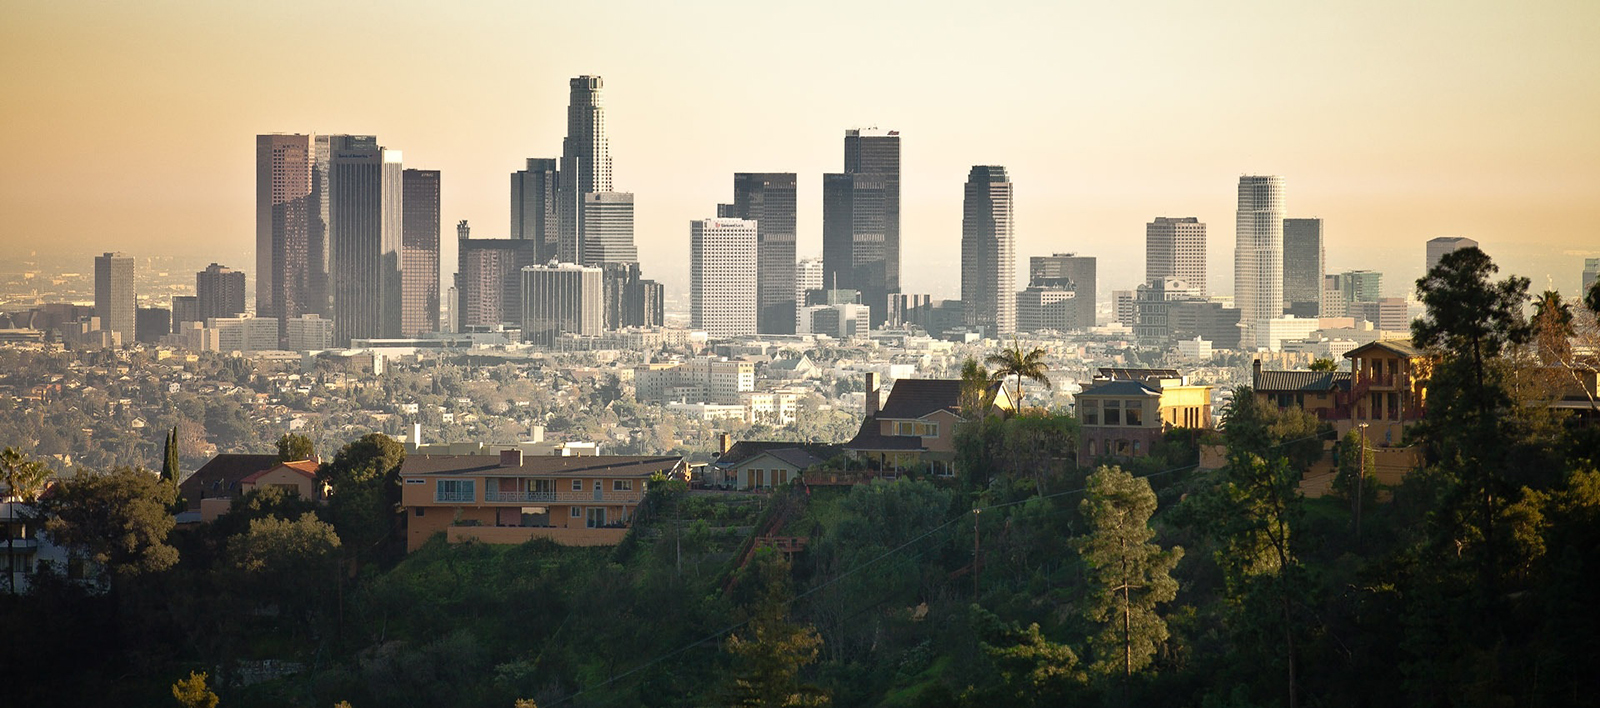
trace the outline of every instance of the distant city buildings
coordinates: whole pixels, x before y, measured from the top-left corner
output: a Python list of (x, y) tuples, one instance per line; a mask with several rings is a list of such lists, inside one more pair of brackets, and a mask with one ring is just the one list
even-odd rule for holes
[(1034, 256), (1030, 258), (1030, 286), (1053, 287), (1066, 287), (1072, 290), (1075, 309), (1072, 328), (1083, 329), (1096, 326), (1097, 278), (1097, 263), (1095, 257), (1077, 255), (1073, 253), (1058, 253), (1048, 256)]
[(1426, 245), (1426, 267), (1425, 272), (1431, 271), (1445, 255), (1451, 252), (1465, 248), (1476, 248), (1480, 245), (1473, 239), (1462, 237), (1438, 237), (1429, 240)]
[(396, 338), (401, 336), (402, 153), (379, 146), (374, 136), (333, 136), (329, 169), (330, 195), (330, 279), (332, 284), (335, 345), (347, 346), (352, 339)]
[(589, 192), (583, 195), (582, 211), (581, 264), (599, 267), (607, 264), (638, 263), (638, 254), (634, 239), (634, 197), (633, 193), (611, 192)]
[(402, 172), (403, 196), (401, 291), (401, 336), (412, 337), (438, 331), (440, 326), (440, 235), (441, 225), (440, 202), (440, 172), (436, 170), (406, 169)]
[(574, 334), (582, 336), (597, 336), (603, 332), (603, 269), (567, 263), (527, 266), (521, 270), (522, 330), (523, 340), (536, 345), (551, 346), (561, 334)]
[(796, 285), (794, 297), (796, 305), (795, 317), (798, 324), (801, 310), (806, 307), (808, 299), (807, 293), (811, 291), (821, 291), (824, 287), (824, 268), (822, 259), (809, 258), (797, 260), (795, 268), (795, 277)]
[(751, 335), (757, 332), (757, 304), (756, 279), (751, 277), (757, 266), (757, 224), (751, 220), (715, 218), (691, 221), (691, 327), (705, 330), (712, 337), (730, 337)]
[(330, 253), (328, 239), (329, 198), (328, 170), (334, 136), (269, 134), (256, 136), (256, 284), (255, 309), (257, 316), (277, 318), (281, 321), (305, 314), (327, 314), (329, 305), (328, 277)]
[(1078, 321), (1078, 309), (1074, 291), (1069, 285), (1045, 285), (1033, 284), (1016, 294), (1017, 332), (1057, 331), (1062, 332), (1080, 328)]
[(235, 317), (245, 312), (245, 274), (213, 262), (204, 270), (196, 273), (196, 304), (198, 308), (197, 319), (204, 320), (215, 318)]
[(107, 252), (95, 258), (95, 316), (99, 318), (99, 330), (117, 335), (121, 340), (115, 344), (130, 344), (135, 341), (137, 332), (136, 299), (134, 279), (135, 259), (120, 252)]
[(1149, 282), (1162, 278), (1172, 277), (1184, 281), (1190, 290), (1203, 297), (1207, 292), (1207, 240), (1206, 225), (1194, 217), (1173, 218), (1158, 217), (1146, 225), (1146, 264), (1145, 281)]
[(1284, 178), (1276, 176), (1244, 176), (1239, 179), (1236, 225), (1235, 268), (1235, 304), (1239, 308), (1244, 329), (1242, 343), (1247, 348), (1267, 346), (1263, 330), (1267, 322), (1280, 316), (1283, 308), (1283, 222), (1285, 214)]
[(1325, 264), (1325, 246), (1323, 234), (1323, 220), (1315, 218), (1290, 218), (1283, 221), (1284, 246), (1283, 251), (1283, 284), (1284, 312), (1300, 317), (1313, 318), (1322, 316), (1323, 279)]
[(757, 248), (758, 332), (773, 334), (795, 333), (797, 307), (804, 304), (804, 297), (796, 297), (797, 174), (793, 173), (735, 173), (734, 178), (734, 200), (725, 213), (719, 207), (719, 215), (755, 221), (757, 226)]
[[(599, 76), (585, 76), (573, 77), (569, 82), (569, 103), (567, 117), (567, 134), (559, 167), (560, 203), (557, 210), (561, 231), (557, 256), (561, 262), (595, 264), (586, 258), (589, 252), (583, 242), (586, 195), (612, 192), (612, 164), (606, 132), (601, 92), (603, 81)], [(621, 203), (615, 199), (599, 201), (597, 211), (616, 218), (612, 210), (603, 209)], [(629, 237), (631, 243), (632, 201), (630, 196), (627, 202)], [(615, 235), (608, 228), (606, 236)]]
[(1580, 298), (1587, 293), (1600, 278), (1600, 258), (1585, 258), (1584, 265), (1581, 278), (1582, 290), (1580, 294)]
[(559, 257), (560, 239), (559, 207), (561, 196), (557, 158), (527, 158), (525, 169), (511, 174), (511, 221), (510, 238), (514, 240), (530, 240), (536, 242), (536, 259), (542, 263)]
[(1138, 286), (1135, 292), (1135, 316), (1134, 329), (1136, 341), (1140, 346), (1164, 348), (1170, 345), (1174, 338), (1169, 312), (1172, 301), (1193, 299), (1200, 295), (1184, 281), (1176, 277), (1169, 276), (1152, 279)]
[(1015, 278), (1015, 240), (1013, 218), (1013, 188), (1002, 166), (973, 166), (965, 183), (962, 228), (961, 288), (967, 326), (982, 328), (987, 335), (1002, 337), (1017, 332), (1017, 312)]
[(537, 264), (537, 241), (528, 239), (471, 239), (469, 223), (462, 221), (457, 226), (458, 263), (456, 285), (458, 302), (457, 313), (460, 331), (465, 332), (520, 327), (524, 321), (522, 305), (522, 269)]
[(846, 130), (843, 173), (823, 175), (823, 255), (825, 288), (860, 290), (863, 302), (871, 308), (874, 325), (886, 320), (888, 294), (900, 292), (900, 139), (897, 131), (857, 130)]

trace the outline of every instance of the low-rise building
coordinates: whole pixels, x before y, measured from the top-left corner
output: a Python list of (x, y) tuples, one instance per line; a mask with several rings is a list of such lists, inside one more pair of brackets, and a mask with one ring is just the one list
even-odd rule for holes
[(1100, 369), (1101, 373), (1091, 385), (1076, 395), (1076, 407), (1082, 430), (1081, 456), (1084, 461), (1100, 457), (1130, 458), (1146, 456), (1167, 431), (1177, 428), (1211, 429), (1211, 386), (1189, 384), (1188, 379), (1170, 370)]
[[(956, 473), (954, 439), (956, 425), (964, 420), (961, 409), (961, 381), (957, 379), (900, 379), (894, 385), (887, 400), (879, 407), (880, 394), (877, 373), (867, 375), (866, 416), (856, 436), (844, 445), (845, 449), (872, 469), (882, 471), (928, 471), (935, 474), (952, 475)], [(1003, 410), (1015, 410), (1015, 405), (1004, 386), (992, 385), (993, 407)]]
[(833, 444), (768, 441), (739, 441), (721, 452), (711, 467), (720, 475), (712, 483), (742, 490), (774, 488), (799, 478), (801, 473), (843, 453), (845, 448)]

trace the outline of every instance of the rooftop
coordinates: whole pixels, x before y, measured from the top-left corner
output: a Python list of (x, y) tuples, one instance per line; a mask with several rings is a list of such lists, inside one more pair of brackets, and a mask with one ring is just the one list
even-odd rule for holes
[(502, 465), (500, 455), (409, 455), (403, 464), (400, 472), (402, 476), (433, 475), (547, 476), (567, 477), (618, 476), (648, 477), (657, 472), (670, 473), (683, 463), (679, 456), (544, 456), (522, 455), (521, 465)]

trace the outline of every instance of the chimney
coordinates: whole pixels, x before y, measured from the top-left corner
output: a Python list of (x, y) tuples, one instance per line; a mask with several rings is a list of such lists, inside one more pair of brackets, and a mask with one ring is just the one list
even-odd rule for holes
[(865, 375), (865, 416), (870, 418), (874, 416), (879, 412), (880, 400), (880, 395), (878, 379), (878, 374), (874, 372), (867, 372)]
[(523, 462), (523, 454), (521, 448), (509, 449), (500, 451), (500, 461), (499, 466), (504, 467), (521, 467)]
[(1253, 373), (1252, 380), (1252, 387), (1258, 387), (1262, 371), (1262, 365), (1261, 360), (1258, 358), (1253, 360), (1253, 365), (1252, 369)]
[(718, 452), (719, 456), (726, 455), (731, 447), (731, 435), (725, 432), (718, 435)]

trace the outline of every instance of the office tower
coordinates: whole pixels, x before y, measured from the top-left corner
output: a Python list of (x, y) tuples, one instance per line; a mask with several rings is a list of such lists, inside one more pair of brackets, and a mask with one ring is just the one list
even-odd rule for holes
[(206, 269), (196, 274), (196, 300), (199, 310), (197, 319), (204, 320), (225, 317), (235, 317), (245, 312), (245, 274), (212, 262)]
[(333, 136), (329, 166), (330, 212), (330, 279), (333, 291), (334, 345), (347, 347), (352, 339), (396, 338), (401, 336), (402, 153), (380, 147), (373, 136)]
[(537, 256), (540, 263), (559, 258), (560, 231), (558, 206), (560, 201), (559, 176), (556, 158), (527, 158), (525, 169), (511, 174), (511, 221), (510, 238), (517, 240), (530, 240), (538, 243)]
[(986, 335), (1002, 337), (1016, 333), (1015, 242), (1013, 219), (1013, 188), (1003, 166), (972, 166), (964, 189), (962, 232), (961, 288), (966, 326), (983, 328)]
[(757, 304), (756, 280), (749, 275), (757, 269), (756, 222), (739, 219), (706, 219), (691, 222), (691, 327), (704, 330), (712, 337), (732, 337), (756, 334)]
[(863, 302), (871, 307), (874, 326), (886, 320), (888, 294), (900, 291), (900, 139), (897, 131), (882, 132), (875, 130), (846, 130), (844, 170), (841, 174), (824, 174), (824, 195), (823, 252), (825, 288), (861, 290)]
[(603, 288), (603, 327), (609, 331), (628, 327), (656, 327), (663, 325), (664, 305), (664, 287), (655, 281), (643, 279), (639, 263), (606, 263), (601, 265)]
[(1283, 257), (1284, 179), (1277, 176), (1242, 176), (1238, 184), (1235, 260), (1235, 303), (1241, 313), (1243, 328), (1242, 343), (1247, 348), (1258, 346), (1258, 334), (1265, 323), (1280, 316), (1283, 308)]
[(624, 322), (625, 326), (634, 327), (657, 328), (664, 326), (664, 302), (665, 298), (664, 285), (656, 281), (647, 279), (634, 281), (629, 284), (630, 291), (626, 296), (628, 310)]
[(1580, 302), (1596, 281), (1600, 279), (1600, 258), (1585, 258), (1581, 279), (1582, 287), (1579, 298)]
[(171, 321), (171, 310), (164, 308), (151, 308), (141, 307), (136, 309), (135, 322), (135, 338), (139, 343), (156, 344), (172, 332)]
[(179, 331), (186, 323), (195, 322), (205, 323), (205, 318), (201, 316), (201, 311), (198, 296), (173, 296), (171, 305), (172, 313), (171, 328), (173, 332)]
[(807, 292), (814, 290), (821, 290), (824, 286), (824, 271), (823, 260), (816, 258), (808, 258), (796, 260), (795, 276), (796, 284), (795, 292), (796, 316), (798, 323), (799, 309), (807, 305)]
[(1364, 320), (1372, 323), (1376, 329), (1394, 332), (1408, 332), (1410, 327), (1410, 316), (1405, 298), (1378, 298), (1371, 301), (1352, 302), (1348, 315), (1358, 320)]
[(136, 298), (134, 286), (134, 258), (119, 252), (107, 252), (95, 258), (95, 315), (100, 320), (100, 330), (121, 335), (121, 344), (132, 344), (136, 339)]
[(255, 309), (258, 316), (283, 320), (307, 313), (326, 313), (328, 305), (327, 279), (330, 253), (327, 238), (327, 162), (331, 136), (269, 134), (256, 136), (256, 290)]
[(1463, 248), (1476, 248), (1480, 245), (1473, 239), (1461, 237), (1438, 237), (1428, 241), (1426, 245), (1426, 271), (1430, 271), (1437, 265), (1444, 255)]
[(634, 239), (634, 194), (608, 191), (585, 193), (582, 198), (583, 202), (581, 223), (582, 233), (581, 264), (598, 267), (606, 264), (627, 263), (636, 263), (639, 259)]
[(1382, 273), (1367, 270), (1354, 270), (1338, 274), (1346, 304), (1361, 302), (1376, 302), (1381, 296)]
[(505, 327), (520, 327), (523, 323), (521, 269), (537, 264), (537, 242), (525, 239), (471, 239), (469, 224), (464, 220), (458, 223), (458, 270), (456, 279), (458, 331), (464, 332), (490, 330)]
[(1185, 281), (1192, 290), (1203, 296), (1207, 293), (1207, 240), (1206, 225), (1194, 217), (1173, 218), (1157, 217), (1146, 227), (1146, 282), (1165, 277), (1174, 277)]
[(1240, 310), (1233, 308), (1224, 307), (1221, 303), (1207, 300), (1190, 299), (1173, 301), (1168, 304), (1167, 315), (1173, 338), (1178, 341), (1191, 340), (1198, 337), (1210, 342), (1215, 349), (1238, 349), (1240, 345)]
[(1323, 220), (1315, 218), (1290, 218), (1283, 221), (1283, 285), (1284, 311), (1298, 317), (1313, 318), (1322, 317), (1322, 297), (1325, 260), (1325, 247), (1323, 235)]
[(1168, 276), (1153, 279), (1137, 287), (1135, 294), (1135, 321), (1134, 328), (1136, 340), (1140, 346), (1165, 348), (1174, 341), (1170, 318), (1170, 308), (1172, 301), (1198, 299), (1198, 294), (1181, 279)]
[(581, 76), (569, 80), (569, 100), (567, 129), (560, 166), (559, 192), (561, 200), (557, 210), (561, 230), (557, 256), (561, 262), (585, 263), (583, 239), (584, 194), (612, 191), (611, 159), (606, 135), (601, 93), (603, 82), (599, 76)]
[(1348, 309), (1344, 287), (1344, 280), (1342, 274), (1325, 274), (1322, 280), (1322, 301), (1320, 317), (1329, 318), (1345, 317)]
[(1079, 328), (1076, 322), (1077, 311), (1074, 292), (1063, 278), (1058, 285), (1032, 284), (1016, 294), (1017, 326), (1018, 332), (1054, 331), (1063, 332)]
[(794, 298), (795, 284), (797, 216), (797, 175), (793, 173), (734, 173), (734, 204), (718, 206), (719, 217), (725, 216), (723, 207), (729, 207), (726, 217), (756, 221), (757, 227), (757, 253), (758, 333), (789, 334), (796, 332), (795, 311), (801, 301)]
[(1132, 290), (1117, 290), (1112, 292), (1116, 321), (1130, 328), (1134, 327), (1137, 323), (1136, 292)]
[(333, 322), (313, 314), (309, 314), (287, 320), (285, 324), (285, 348), (291, 351), (309, 351), (327, 349), (332, 346), (333, 336)]
[(523, 341), (542, 346), (552, 346), (560, 335), (598, 336), (603, 331), (603, 269), (568, 263), (551, 263), (526, 267), (520, 270), (521, 287), (522, 333)]
[(1095, 257), (1079, 256), (1072, 253), (1059, 253), (1048, 256), (1034, 256), (1030, 258), (1030, 285), (1064, 285), (1060, 279), (1070, 282), (1074, 295), (1074, 328), (1081, 329), (1092, 327), (1096, 325), (1097, 277), (1097, 265)]
[(440, 195), (441, 191), (440, 172), (436, 170), (405, 169), (402, 174), (403, 198), (401, 289), (401, 336), (412, 337), (438, 330), (440, 317)]

